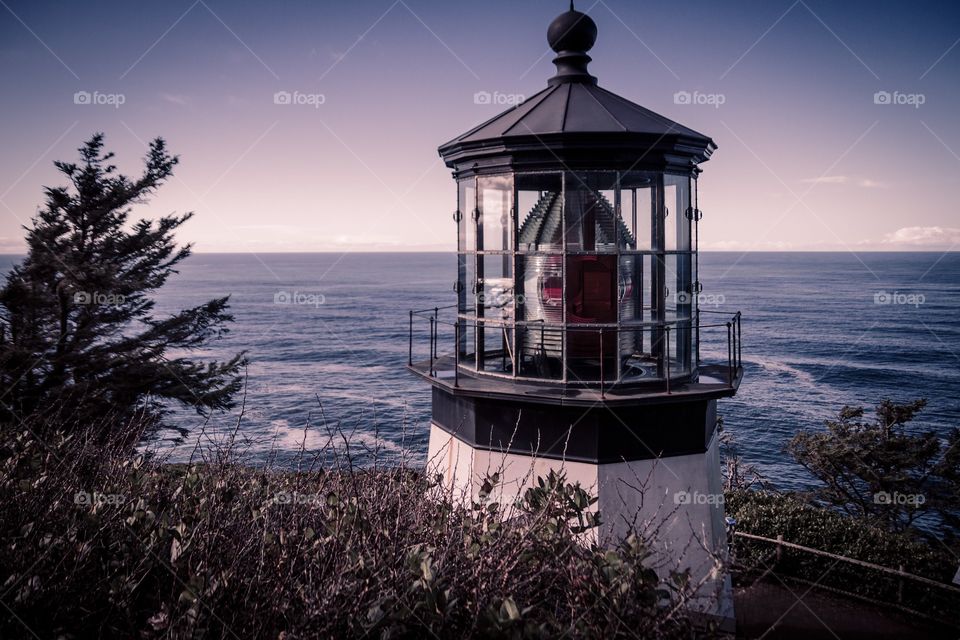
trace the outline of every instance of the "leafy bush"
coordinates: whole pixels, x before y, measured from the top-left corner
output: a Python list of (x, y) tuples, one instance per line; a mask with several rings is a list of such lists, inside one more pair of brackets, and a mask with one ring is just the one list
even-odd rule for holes
[[(738, 531), (773, 539), (782, 534), (784, 541), (894, 569), (903, 566), (903, 571), (949, 584), (956, 569), (956, 560), (945, 546), (933, 546), (926, 541), (905, 533), (890, 532), (866, 520), (809, 504), (802, 496), (741, 490), (726, 493), (726, 513), (735, 519)], [(776, 575), (797, 577), (871, 598), (893, 603), (899, 602), (901, 588), (900, 579), (871, 569), (783, 547), (780, 558), (776, 560), (776, 545), (737, 537), (735, 541), (736, 563), (750, 573), (772, 570)], [(956, 595), (906, 579), (902, 587), (902, 605), (933, 615), (956, 614)]]
[(442, 637), (692, 637), (692, 628), (681, 607), (683, 590), (665, 587), (646, 563), (648, 554), (638, 537), (629, 537), (614, 551), (583, 544), (581, 530), (593, 522), (585, 513), (594, 500), (556, 475), (544, 479), (518, 504), (516, 517), (506, 518), (498, 505), (481, 500), (462, 508), (444, 499), (436, 481), (405, 467), (357, 469), (339, 453), (333, 468), (285, 472), (236, 464), (231, 444), (203, 464), (166, 465), (88, 440), (74, 430), (38, 440), (33, 429), (0, 428), (0, 599), (11, 611), (0, 623), (1, 637), (216, 637)]

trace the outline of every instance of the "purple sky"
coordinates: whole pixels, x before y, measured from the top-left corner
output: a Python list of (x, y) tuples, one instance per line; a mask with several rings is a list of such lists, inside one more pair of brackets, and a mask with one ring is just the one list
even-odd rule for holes
[[(182, 160), (176, 177), (138, 214), (148, 216), (193, 210), (198, 214), (180, 233), (201, 251), (451, 250), (455, 244), (453, 183), (435, 147), (505, 108), (503, 104), (475, 104), (475, 94), (488, 91), (500, 103), (537, 92), (554, 71), (544, 33), (550, 20), (567, 7), (565, 2), (360, 1), (351, 3), (184, 1), (156, 3), (0, 0), (0, 141), (0, 253), (22, 252), (22, 229), (42, 201), (42, 185), (62, 184), (51, 161), (75, 159), (75, 149), (95, 131), (104, 131), (123, 171), (136, 174), (148, 139), (161, 134)], [(701, 184), (702, 248), (737, 250), (939, 250), (960, 247), (960, 221), (955, 200), (960, 172), (960, 6), (954, 2), (830, 2), (823, 0), (636, 2), (606, 0), (576, 3), (596, 20), (600, 33), (590, 69), (604, 87), (713, 137), (720, 149), (705, 166)], [(274, 104), (276, 92), (288, 92), (297, 104)]]

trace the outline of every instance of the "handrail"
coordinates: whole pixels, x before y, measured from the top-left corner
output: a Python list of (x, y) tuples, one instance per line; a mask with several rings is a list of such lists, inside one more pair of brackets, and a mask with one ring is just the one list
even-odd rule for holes
[[(429, 321), (429, 360), (425, 359), (424, 368), (430, 377), (438, 376), (436, 364), (441, 360), (439, 345), (441, 328), (448, 327), (454, 344), (454, 385), (459, 386), (460, 365), (481, 375), (518, 380), (562, 381), (566, 378), (541, 373), (537, 355), (559, 358), (565, 371), (572, 361), (590, 361), (598, 378), (592, 377), (579, 381), (599, 388), (601, 398), (605, 398), (610, 384), (615, 387), (624, 382), (659, 382), (664, 384), (666, 393), (673, 393), (677, 382), (683, 382), (696, 371), (711, 371), (723, 380), (726, 387), (734, 388), (741, 370), (741, 313), (701, 310), (687, 318), (678, 318), (662, 321), (615, 322), (573, 324), (550, 324), (544, 319), (520, 320), (466, 316), (458, 313), (441, 315), (440, 310), (458, 309), (458, 304), (409, 311), (408, 343), (408, 366), (414, 367), (414, 317)], [(701, 329), (727, 329), (727, 362), (715, 361), (705, 370), (700, 353)], [(461, 351), (462, 344), (472, 326), (473, 336), (488, 330), (502, 334), (499, 349), (488, 344), (483, 351), (483, 367), (478, 359), (476, 368), (460, 357), (467, 353), (472, 361), (474, 351), (469, 346), (466, 352)], [(540, 347), (532, 368), (528, 371), (521, 370), (521, 359), (530, 353), (519, 350), (518, 335), (513, 331), (530, 333), (535, 327), (540, 334)], [(625, 360), (621, 339), (627, 335), (644, 336), (649, 334), (651, 341), (650, 347), (636, 352), (637, 359), (631, 363)], [(599, 352), (583, 351), (584, 342), (580, 342), (580, 352), (568, 356), (564, 336), (571, 334), (594, 336), (593, 350), (599, 346)], [(675, 345), (678, 350), (675, 354), (671, 345), (675, 337), (688, 335), (692, 336), (695, 330), (697, 337), (696, 349), (684, 349), (682, 344)], [(724, 322), (700, 323), (700, 312), (728, 315)], [(610, 360), (614, 353), (620, 355), (611, 371)], [(491, 366), (491, 357), (500, 360), (499, 365)], [(656, 372), (642, 363), (656, 364)], [(535, 341), (524, 343), (537, 347)], [(720, 368), (726, 367), (725, 376)], [(548, 335), (550, 341), (545, 348)]]
[(734, 536), (775, 544), (779, 547), (785, 547), (794, 549), (840, 561), (846, 562), (903, 578), (912, 580), (960, 594), (960, 587), (955, 586), (906, 572), (901, 569), (895, 569), (840, 555), (808, 547), (779, 539), (774, 539), (738, 531), (733, 531)]

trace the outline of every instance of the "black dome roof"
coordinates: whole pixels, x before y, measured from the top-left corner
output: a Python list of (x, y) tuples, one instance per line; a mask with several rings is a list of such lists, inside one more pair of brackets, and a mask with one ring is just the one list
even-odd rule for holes
[(548, 81), (548, 87), (500, 114), (439, 147), (439, 152), (449, 167), (462, 171), (490, 172), (521, 168), (547, 168), (664, 169), (695, 170), (696, 165), (708, 159), (716, 146), (711, 138), (600, 87), (585, 68), (590, 59), (585, 53), (596, 40), (596, 25), (587, 15), (571, 10), (554, 19), (548, 31), (548, 41), (559, 52), (555, 61), (559, 73)]

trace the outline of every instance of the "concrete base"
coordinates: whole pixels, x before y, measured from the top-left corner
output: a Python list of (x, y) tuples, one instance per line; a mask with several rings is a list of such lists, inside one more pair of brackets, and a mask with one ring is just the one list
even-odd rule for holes
[(487, 477), (498, 472), (501, 479), (490, 498), (508, 507), (541, 477), (552, 471), (563, 472), (570, 483), (578, 483), (599, 500), (593, 509), (600, 510), (601, 524), (592, 541), (611, 546), (632, 530), (643, 536), (651, 547), (653, 565), (663, 580), (669, 579), (670, 572), (689, 569), (692, 584), (699, 585), (691, 602), (691, 610), (718, 621), (729, 630), (734, 624), (733, 600), (730, 579), (722, 570), (727, 554), (727, 547), (717, 438), (713, 437), (705, 453), (604, 464), (559, 460), (475, 448), (432, 423), (427, 470), (441, 475), (452, 500), (465, 502), (477, 500), (480, 488)]

